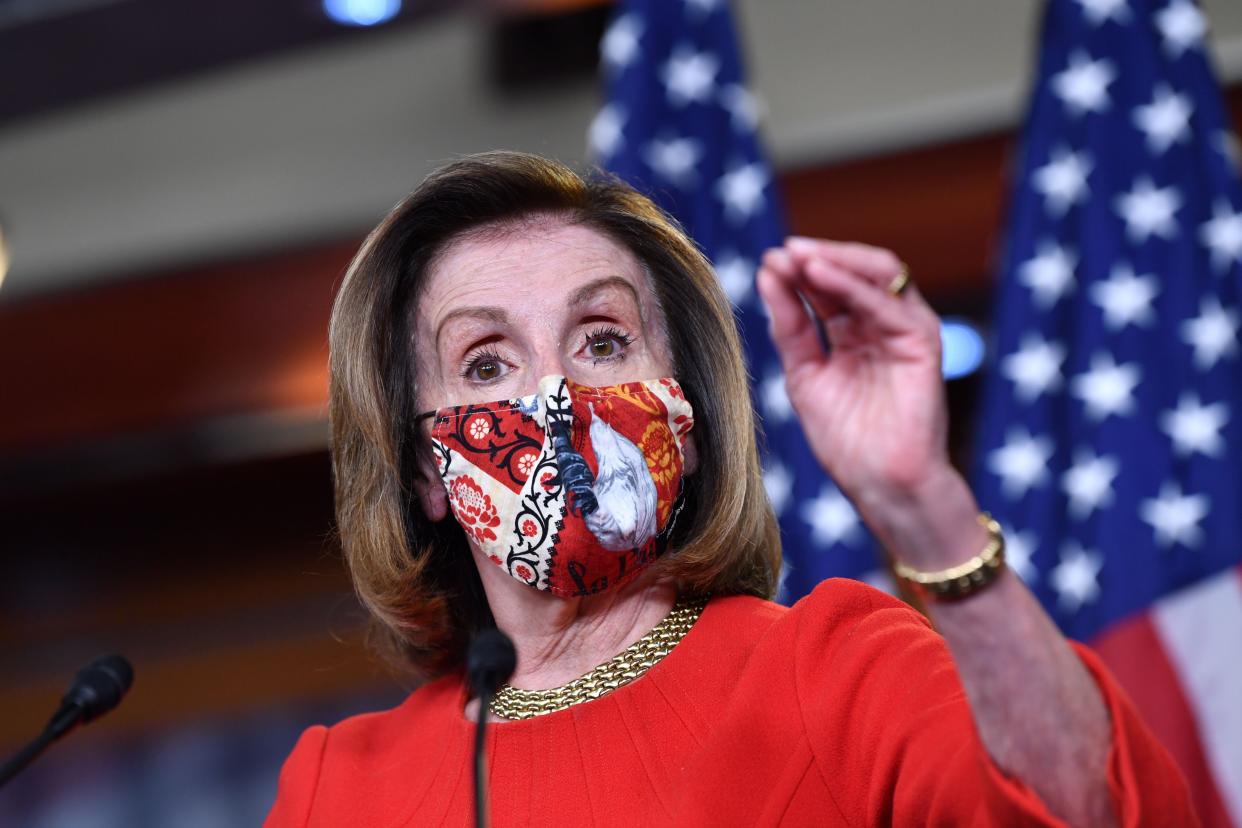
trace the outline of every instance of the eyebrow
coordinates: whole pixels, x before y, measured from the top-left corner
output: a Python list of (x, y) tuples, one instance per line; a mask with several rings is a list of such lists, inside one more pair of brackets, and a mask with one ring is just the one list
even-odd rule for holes
[(442, 332), (449, 323), (460, 318), (476, 318), (500, 324), (506, 324), (509, 318), (503, 308), (492, 306), (471, 306), (453, 310), (442, 319), (437, 326), (435, 337), (436, 350), (439, 351)]
[(609, 276), (588, 283), (575, 290), (569, 299), (568, 304), (574, 306), (584, 304), (597, 294), (609, 288), (620, 287), (629, 292), (641, 317), (642, 313), (642, 307), (638, 295), (633, 286), (629, 281), (619, 276)]
[[(629, 281), (619, 276), (609, 276), (592, 281), (576, 289), (568, 299), (568, 306), (575, 307), (587, 303), (598, 294), (612, 288), (622, 288), (630, 294), (644, 327), (646, 323), (645, 316), (637, 292)], [(507, 324), (508, 317), (504, 308), (493, 306), (471, 306), (453, 310), (442, 319), (437, 326), (435, 340), (437, 352), (439, 349), (442, 332), (449, 323), (459, 318), (476, 318), (499, 324)]]

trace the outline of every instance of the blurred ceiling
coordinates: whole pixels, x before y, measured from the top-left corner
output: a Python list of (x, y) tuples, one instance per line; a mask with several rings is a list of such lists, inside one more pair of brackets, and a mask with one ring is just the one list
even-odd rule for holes
[[(0, 95), (0, 129), (10, 122), (155, 83), (165, 83), (231, 64), (308, 45), (357, 38), (368, 33), (365, 29), (343, 26), (326, 17), (320, 4), (306, 0), (180, 0), (0, 0), (0, 78), (7, 78), (5, 94)], [(412, 0), (386, 25), (395, 28), (435, 11), (442, 4), (429, 0)]]
[[(401, 13), (385, 26), (362, 30), (329, 23), (318, 0), (0, 0), (0, 211), (13, 259), (0, 303), (122, 277), (357, 237), (437, 163), (460, 153), (505, 146), (583, 162), (585, 129), (600, 100), (590, 64), (596, 18), (557, 29), (567, 6), (600, 6), (600, 2), (509, 2), (506, 15), (444, 11), (451, 2), (405, 0)], [(1021, 107), (1039, 2), (855, 0), (811, 4), (795, 0), (740, 0), (735, 3), (757, 90), (767, 105), (769, 146), (779, 167), (789, 169), (985, 132), (1013, 124)], [(1224, 80), (1242, 79), (1242, 5), (1234, 0), (1207, 0), (1217, 66)], [(541, 68), (528, 79), (525, 68), (538, 58)]]

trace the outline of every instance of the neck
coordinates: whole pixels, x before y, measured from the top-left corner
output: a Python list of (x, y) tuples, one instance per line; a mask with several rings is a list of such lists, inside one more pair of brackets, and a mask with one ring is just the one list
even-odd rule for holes
[(513, 687), (524, 689), (550, 689), (570, 682), (615, 656), (655, 627), (670, 611), (676, 601), (676, 589), (671, 582), (657, 579), (651, 568), (623, 587), (590, 597), (566, 599), (521, 584), (492, 563), (484, 561), (479, 563), (480, 575), (497, 626), (512, 639), (517, 653), (517, 668), (509, 682)]

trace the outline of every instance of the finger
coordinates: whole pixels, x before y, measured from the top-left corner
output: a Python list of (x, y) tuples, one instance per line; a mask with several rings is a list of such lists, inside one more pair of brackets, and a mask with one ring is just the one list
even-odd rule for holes
[(792, 275), (796, 267), (788, 251), (781, 247), (774, 247), (766, 250), (762, 258), (761, 265), (783, 276), (788, 276)]
[[(788, 250), (784, 248), (772, 248), (765, 252), (761, 265), (770, 270), (777, 279), (786, 284), (795, 294), (799, 293), (799, 273), (803, 265), (794, 261)], [(841, 313), (842, 309), (833, 303), (826, 297), (809, 297), (804, 295), (799, 297), (799, 301), (809, 303), (811, 311), (817, 319), (827, 319)]]
[[(897, 307), (904, 305), (910, 312), (910, 318), (923, 326), (939, 330), (939, 318), (934, 309), (930, 306), (912, 281), (908, 281), (899, 294), (893, 294), (889, 289), (896, 272), (891, 275), (876, 269), (873, 273), (881, 278), (866, 278), (867, 282), (880, 290), (881, 298), (891, 299), (895, 297), (902, 300)], [(829, 257), (839, 254), (857, 264), (862, 263), (865, 256), (854, 259), (854, 253), (875, 254), (870, 265), (882, 269), (886, 262), (900, 265), (899, 270), (905, 266), (890, 251), (865, 245), (848, 243), (821, 242), (835, 251)], [(837, 265), (838, 269), (851, 273), (863, 273), (854, 267), (843, 267)]]
[(841, 268), (821, 259), (810, 260), (801, 270), (804, 293), (823, 297), (845, 309), (855, 322), (866, 324), (887, 335), (912, 333), (921, 330), (923, 321), (912, 308), (859, 274)]
[(878, 286), (887, 288), (905, 265), (891, 250), (858, 243), (837, 242), (800, 237), (790, 237), (787, 241), (787, 247), (795, 261), (805, 261), (814, 258), (826, 259), (840, 268), (856, 272)]
[[(799, 277), (798, 272), (803, 265), (796, 262), (784, 248), (772, 248), (764, 253), (762, 265), (769, 268), (782, 280), (789, 284), (793, 291), (798, 292)], [(825, 320), (840, 314), (843, 310), (825, 297), (811, 298), (800, 294), (799, 301), (810, 305), (810, 312), (818, 319)]]
[(765, 264), (758, 272), (757, 285), (760, 296), (768, 310), (770, 321), (770, 332), (783, 367), (787, 376), (808, 365), (818, 364), (825, 356), (816, 325), (804, 305), (801, 297), (793, 286), (793, 276), (784, 278)]

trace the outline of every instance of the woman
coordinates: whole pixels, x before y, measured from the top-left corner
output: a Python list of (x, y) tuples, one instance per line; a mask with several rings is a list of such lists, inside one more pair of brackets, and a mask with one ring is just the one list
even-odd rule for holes
[[(269, 826), (461, 824), (470, 820), (469, 741), (478, 703), (468, 698), (460, 667), (469, 637), (493, 623), (514, 639), (518, 668), (491, 708), (491, 804), (494, 823), (577, 824), (1186, 824), (1193, 821), (1181, 778), (1091, 653), (1063, 639), (1019, 580), (1003, 568), (1003, 542), (947, 459), (937, 320), (891, 252), (795, 238), (766, 255), (757, 282), (785, 368), (788, 391), (815, 453), (908, 576), (927, 585), (930, 616), (939, 634), (903, 604), (853, 581), (828, 581), (791, 610), (770, 603), (780, 558), (777, 526), (764, 496), (742, 355), (730, 307), (706, 261), (671, 221), (643, 197), (612, 181), (585, 181), (557, 163), (517, 153), (490, 153), (452, 163), (430, 177), (372, 233), (353, 263), (337, 298), (331, 329), (333, 453), (340, 535), (358, 592), (403, 662), (428, 680), (397, 709), (307, 730), (286, 763)], [(803, 299), (826, 326), (832, 354), (826, 354)]]

